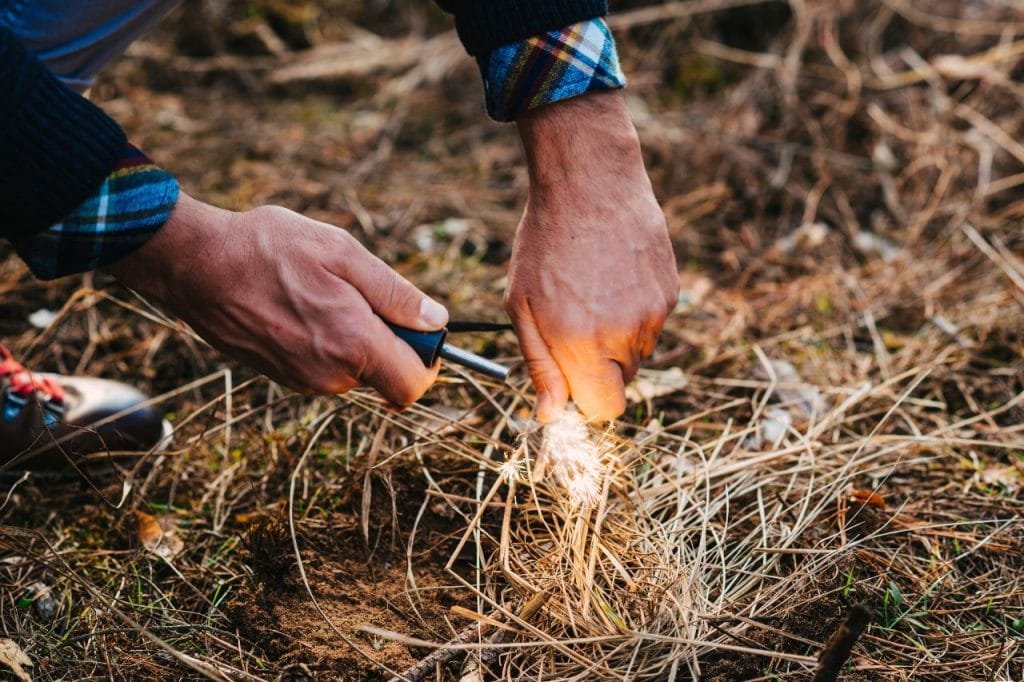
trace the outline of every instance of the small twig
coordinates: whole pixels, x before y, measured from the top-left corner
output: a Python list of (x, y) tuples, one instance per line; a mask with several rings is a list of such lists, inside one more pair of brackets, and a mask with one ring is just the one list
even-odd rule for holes
[[(525, 621), (531, 620), (541, 609), (551, 596), (546, 590), (537, 593), (527, 601), (519, 614), (519, 618)], [(467, 665), (466, 673), (462, 677), (463, 681), (476, 670), (486, 665), (492, 665), (498, 654), (498, 650), (494, 648), (480, 650), (478, 660)], [(502, 629), (492, 635), (489, 642), (496, 645), (503, 642), (509, 630)]]
[(437, 649), (421, 660), (395, 677), (391, 678), (391, 682), (419, 682), (433, 676), (438, 667), (446, 666), (451, 660), (466, 652), (462, 649), (452, 648), (451, 645), (473, 640), (478, 634), (489, 627), (486, 623), (476, 622), (461, 631), (446, 645)]
[[(456, 637), (395, 677), (389, 682), (421, 682), (432, 677), (439, 666), (445, 666), (460, 655), (466, 654), (466, 650), (456, 646), (469, 641), (493, 626), (485, 622), (477, 622), (459, 632)], [(550, 597), (550, 592), (542, 591), (533, 595), (524, 605), (519, 614), (519, 619), (528, 620), (537, 614)], [(490, 644), (501, 644), (507, 631), (502, 629), (492, 635), (488, 640)], [(495, 654), (493, 649), (482, 649), (481, 654), (481, 662), (491, 662)]]
[(851, 608), (842, 624), (836, 629), (826, 644), (819, 658), (819, 662), (813, 678), (813, 682), (833, 682), (838, 679), (839, 673), (849, 658), (853, 647), (865, 631), (870, 621), (870, 611), (864, 603), (855, 605)]

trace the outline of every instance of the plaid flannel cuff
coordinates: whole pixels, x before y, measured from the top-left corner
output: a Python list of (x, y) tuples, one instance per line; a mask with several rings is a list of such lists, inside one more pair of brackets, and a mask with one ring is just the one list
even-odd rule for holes
[(621, 88), (625, 86), (625, 79), (620, 66), (613, 36), (604, 19), (593, 19), (496, 49), (479, 60), (484, 82), (488, 112), (497, 121), (513, 121), (522, 113), (544, 105), (578, 96), (588, 92)]
[(87, 199), (59, 223), (41, 232), (14, 242), (14, 247), (36, 276), (41, 279), (52, 279), (95, 269), (115, 262), (140, 247), (157, 232), (170, 217), (178, 197), (179, 187), (175, 178), (157, 166), (139, 150), (128, 144), (118, 166), (108, 175), (94, 195)]

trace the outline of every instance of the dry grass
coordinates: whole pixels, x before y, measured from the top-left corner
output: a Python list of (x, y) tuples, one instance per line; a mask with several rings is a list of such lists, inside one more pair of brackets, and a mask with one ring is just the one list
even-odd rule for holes
[[(18, 478), (1, 509), (0, 620), (46, 678), (388, 678), (445, 643), (444, 664), (423, 679), (810, 679), (824, 642), (854, 603), (866, 603), (874, 618), (849, 659), (848, 679), (1019, 679), (1023, 676), (1024, 460), (1024, 247), (1020, 235), (1024, 155), (1019, 26), (1024, 17), (1005, 1), (791, 3), (678, 2), (622, 11), (617, 17), (634, 109), (680, 261), (684, 298), (623, 421), (600, 438), (607, 468), (597, 502), (573, 506), (557, 479), (530, 480), (538, 437), (526, 422), (531, 395), (522, 376), (508, 389), (450, 370), (422, 404), (396, 416), (363, 391), (336, 399), (295, 397), (229, 364), (114, 284), (92, 278), (49, 285), (32, 282), (12, 258), (0, 262), (0, 335), (37, 368), (140, 378), (174, 415), (176, 446), (114, 476), (94, 473), (87, 484)], [(372, 74), (369, 85), (340, 78), (284, 98), (237, 74), (248, 58), (200, 57), (161, 67), (142, 51), (119, 67), (98, 93), (140, 144), (177, 170), (192, 191), (233, 207), (274, 200), (350, 229), (463, 317), (499, 317), (503, 265), (525, 184), (512, 131), (482, 123), (470, 64), (445, 59), (451, 37), (431, 41), (444, 68)], [(358, 19), (374, 31), (426, 40), (442, 27), (420, 11), (366, 3)], [(185, 552), (168, 560), (139, 548), (129, 521), (136, 509), (160, 516), (185, 542)], [(49, 331), (32, 330), (23, 320), (39, 306), (63, 311)], [(654, 391), (671, 367), (682, 367), (686, 384)], [(514, 357), (508, 334), (477, 349)], [(41, 607), (40, 586), (50, 589), (52, 613)]]

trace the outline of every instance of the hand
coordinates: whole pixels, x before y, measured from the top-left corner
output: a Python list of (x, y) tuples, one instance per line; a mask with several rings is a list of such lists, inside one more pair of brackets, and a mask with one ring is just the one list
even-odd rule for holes
[(372, 385), (394, 405), (405, 406), (419, 398), (437, 377), (438, 367), (426, 368), (415, 352), (392, 333), (383, 320), (422, 331), (438, 330), (447, 323), (447, 311), (409, 283), (342, 230), (278, 207), (263, 207), (237, 214), (206, 205), (182, 194), (172, 217), (157, 235), (137, 251), (107, 269), (125, 284), (163, 303), (193, 327), (211, 345), (297, 391), (331, 394), (343, 393), (360, 384)]
[(678, 298), (678, 274), (666, 225), (643, 164), (637, 135), (620, 92), (591, 94), (533, 110), (517, 122), (525, 147), (530, 177), (528, 203), (514, 241), (506, 300), (538, 396), (537, 413), (542, 423), (558, 417), (570, 396), (589, 419), (608, 420), (625, 411), (625, 385), (635, 374), (641, 360), (653, 352), (658, 334)]

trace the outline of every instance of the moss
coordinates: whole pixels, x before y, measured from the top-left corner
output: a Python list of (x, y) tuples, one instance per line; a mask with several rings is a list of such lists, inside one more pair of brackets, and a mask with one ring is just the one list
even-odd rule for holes
[(673, 94), (684, 100), (689, 100), (697, 97), (712, 95), (720, 91), (728, 84), (729, 80), (723, 68), (717, 61), (693, 52), (687, 52), (680, 55), (679, 59), (669, 65), (666, 74), (666, 79)]

